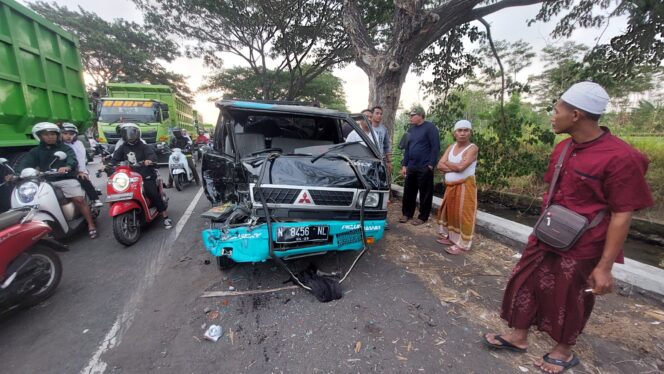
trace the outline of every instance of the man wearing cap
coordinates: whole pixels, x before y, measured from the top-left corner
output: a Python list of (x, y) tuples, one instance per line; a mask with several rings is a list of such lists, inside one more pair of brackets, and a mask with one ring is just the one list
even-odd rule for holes
[(598, 124), (599, 118), (605, 111), (609, 98), (605, 90), (596, 83), (582, 82), (574, 85), (565, 92), (555, 105), (551, 123), (555, 134), (569, 134), (570, 138), (563, 140), (554, 148), (545, 177), (546, 182), (551, 183), (556, 164), (563, 150), (567, 148), (551, 201), (586, 217), (590, 223), (596, 215), (605, 213), (599, 224), (583, 233), (579, 240), (567, 251), (561, 252), (531, 236), (521, 258), (513, 270), (504, 293), (501, 314), (513, 331), (505, 335), (485, 334), (486, 343), (491, 347), (521, 352), (526, 352), (528, 328), (534, 325), (541, 331), (548, 333), (557, 344), (542, 358), (535, 363), (543, 372), (560, 373), (578, 364), (580, 359), (571, 351), (592, 312), (596, 296), (610, 293), (613, 287), (612, 268), (614, 262), (623, 263), (623, 245), (628, 233), (633, 212), (651, 206), (653, 201), (645, 176), (649, 162), (645, 156)]
[(438, 163), (438, 169), (445, 174), (444, 179), (446, 187), (442, 203), (437, 215), (440, 236), (436, 241), (448, 247), (444, 250), (449, 254), (458, 255), (470, 249), (474, 232), (477, 207), (477, 189), (475, 179), (475, 171), (477, 162), (478, 148), (475, 144), (469, 143), (472, 132), (472, 124), (467, 120), (460, 120), (455, 123), (453, 134), (456, 142), (448, 147)]
[(431, 211), (433, 195), (433, 173), (440, 151), (439, 131), (431, 121), (425, 121), (425, 113), (422, 107), (416, 106), (410, 111), (410, 120), (411, 126), (408, 131), (408, 143), (404, 150), (401, 173), (405, 177), (402, 210), (402, 216), (398, 222), (404, 223), (410, 220), (414, 216), (418, 191), (420, 196), (419, 217), (411, 222), (414, 226), (421, 225), (427, 221)]

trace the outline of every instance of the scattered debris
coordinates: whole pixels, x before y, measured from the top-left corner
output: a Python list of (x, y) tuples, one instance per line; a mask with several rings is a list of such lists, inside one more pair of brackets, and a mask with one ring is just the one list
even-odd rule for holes
[(518, 367), (521, 371), (522, 372), (529, 372), (529, 369), (526, 368), (522, 366), (518, 366)]
[(357, 341), (355, 345), (354, 351), (356, 352), (354, 353), (359, 353), (361, 349), (362, 345), (361, 341)]
[(179, 262), (183, 262), (187, 261), (192, 260), (192, 257), (188, 256), (184, 256), (179, 259)]
[[(278, 288), (261, 290), (237, 291), (211, 291), (205, 292), (200, 296), (205, 298), (214, 297), (240, 296), (243, 295), (257, 294), (277, 292), (282, 290), (295, 289), (300, 288), (297, 286), (287, 286)], [(294, 291), (292, 294), (295, 295)]]
[(87, 334), (85, 333), (89, 332), (89, 329), (85, 329), (84, 331), (83, 329), (83, 334)]
[(645, 314), (650, 317), (654, 318), (662, 322), (664, 322), (664, 311), (652, 309), (647, 311), (646, 310)]
[(402, 361), (406, 361), (409, 360), (405, 357), (398, 355), (396, 355), (397, 359)]
[(235, 287), (233, 286), (229, 286), (229, 291), (235, 291)]
[(220, 315), (219, 311), (211, 311), (207, 313), (207, 315), (208, 319), (213, 320), (219, 319)]
[(222, 333), (222, 331), (221, 326), (217, 325), (210, 325), (210, 326), (204, 335), (205, 339), (215, 342), (221, 337)]
[(232, 346), (234, 343), (234, 332), (232, 328), (230, 329), (229, 330), (229, 336), (231, 343)]

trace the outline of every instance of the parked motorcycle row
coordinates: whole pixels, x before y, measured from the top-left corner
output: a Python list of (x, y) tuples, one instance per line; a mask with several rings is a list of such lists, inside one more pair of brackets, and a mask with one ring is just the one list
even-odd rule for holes
[[(0, 158), (0, 168), (7, 168), (12, 175), (11, 181), (14, 185), (11, 197), (11, 210), (0, 214), (0, 312), (1, 316), (15, 309), (33, 306), (45, 300), (54, 293), (62, 276), (62, 265), (56, 251), (67, 251), (69, 247), (59, 241), (70, 237), (86, 227), (86, 222), (78, 208), (49, 182), (49, 177), (57, 175), (57, 170), (40, 171), (28, 167), (18, 174), (11, 168), (7, 159)], [(98, 144), (97, 149), (102, 158), (102, 168), (96, 172), (97, 177), (106, 172), (108, 178), (106, 190), (114, 236), (117, 241), (125, 246), (131, 246), (139, 241), (142, 230), (157, 218), (159, 213), (143, 192), (143, 177), (133, 169), (142, 165), (129, 163), (111, 164), (112, 146)], [(158, 146), (162, 152), (169, 152), (168, 170), (178, 192), (195, 180), (186, 160), (186, 156), (195, 158), (197, 164), (196, 149), (192, 149), (193, 156), (177, 148), (170, 150), (164, 143)], [(94, 220), (100, 215), (100, 208), (94, 206), (93, 202), (85, 198)], [(164, 181), (158, 176), (157, 185), (167, 205), (168, 199), (164, 191)], [(67, 155), (63, 152), (56, 152), (53, 162), (66, 159)]]

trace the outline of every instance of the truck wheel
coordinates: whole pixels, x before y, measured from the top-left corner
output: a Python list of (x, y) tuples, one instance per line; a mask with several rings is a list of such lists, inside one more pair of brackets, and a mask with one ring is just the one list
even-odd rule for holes
[(46, 283), (25, 297), (21, 303), (21, 306), (28, 307), (36, 305), (52, 296), (60, 282), (62, 275), (62, 264), (58, 255), (52, 250), (40, 244), (37, 244), (26, 252), (31, 256), (32, 263), (31, 267), (37, 276), (45, 281)]
[(182, 191), (183, 188), (181, 180), (181, 175), (183, 174), (179, 174), (173, 177), (173, 179), (174, 185), (177, 191)]
[(228, 257), (224, 256), (218, 256), (220, 257), (216, 257), (217, 266), (220, 271), (226, 270), (230, 269), (236, 265), (237, 263)]
[(126, 246), (130, 246), (134, 244), (139, 240), (141, 233), (141, 226), (137, 218), (135, 221), (133, 212), (128, 212), (117, 216), (113, 217), (113, 233), (117, 241)]

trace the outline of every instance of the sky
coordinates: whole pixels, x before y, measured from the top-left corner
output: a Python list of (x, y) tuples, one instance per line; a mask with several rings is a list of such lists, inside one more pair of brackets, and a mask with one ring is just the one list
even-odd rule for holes
[[(494, 40), (502, 40), (515, 41), (521, 39), (531, 44), (534, 51), (539, 52), (544, 46), (563, 43), (566, 40), (554, 40), (549, 35), (555, 24), (551, 23), (544, 24), (538, 23), (528, 27), (526, 21), (534, 17), (539, 9), (539, 5), (504, 9), (485, 18), (491, 25), (491, 30)], [(97, 0), (54, 0), (60, 5), (73, 9), (82, 8), (96, 13), (102, 18), (110, 21), (116, 18), (122, 18), (142, 24), (142, 14), (130, 0), (101, 1)], [(365, 73), (353, 63), (343, 68), (334, 70), (334, 74), (343, 80), (347, 106), (351, 112), (358, 112), (368, 106), (368, 79)], [(606, 29), (583, 29), (575, 31), (569, 40), (592, 46), (598, 42), (605, 43), (612, 37), (622, 32), (626, 26), (625, 17), (613, 20)], [(174, 62), (164, 64), (168, 69), (186, 76), (190, 88), (195, 91), (202, 83), (206, 74), (211, 71), (204, 66), (201, 59), (178, 58)], [(420, 81), (432, 76), (426, 72), (421, 78), (410, 72), (402, 88), (401, 99), (404, 108), (408, 108), (417, 102), (427, 108), (428, 101), (420, 87)], [(215, 123), (219, 112), (209, 99), (215, 94), (195, 94), (194, 108), (200, 112), (207, 123)], [(544, 68), (536, 58), (533, 65), (519, 74), (518, 78), (523, 79), (532, 74), (536, 74)], [(224, 67), (230, 67), (243, 64), (238, 57), (226, 53), (224, 57)], [(18, 1), (26, 4), (24, 0)]]

